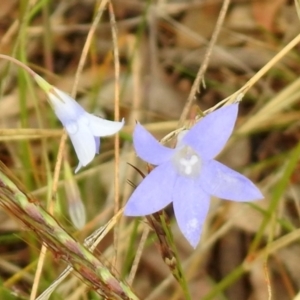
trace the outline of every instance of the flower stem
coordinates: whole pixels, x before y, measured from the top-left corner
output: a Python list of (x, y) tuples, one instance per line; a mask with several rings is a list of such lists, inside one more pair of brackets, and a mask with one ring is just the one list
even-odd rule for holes
[(0, 54), (0, 58), (4, 59), (13, 63), (24, 69), (26, 71), (32, 76), (35, 77), (37, 74), (30, 68), (25, 64), (18, 60), (12, 57), (2, 54)]
[(222, 292), (222, 291), (228, 287), (243, 275), (246, 271), (243, 264), (242, 264), (239, 266), (228, 275), (216, 285), (214, 289), (201, 299), (203, 300), (207, 300), (216, 299), (216, 296)]
[(296, 167), (299, 159), (300, 153), (300, 142), (290, 153), (289, 159), (283, 169), (283, 172), (279, 180), (274, 187), (272, 194), (271, 200), (266, 214), (250, 247), (249, 253), (254, 253), (257, 249), (261, 241), (267, 227), (272, 217), (276, 216), (276, 210), (278, 207), (279, 203), (282, 198), (282, 196), (285, 192), (289, 183), (290, 183), (290, 178)]
[[(186, 300), (191, 300), (191, 296), (189, 290), (186, 278), (185, 278), (183, 270), (180, 261), (176, 246), (175, 247), (173, 236), (165, 212), (161, 212), (163, 213), (158, 213), (154, 214), (154, 217), (159, 220), (163, 230), (166, 235), (168, 247), (171, 249), (172, 255), (172, 260), (165, 260), (167, 264), (170, 268), (172, 271), (173, 275), (179, 282), (182, 288)], [(175, 261), (174, 263), (174, 259), (175, 257)]]

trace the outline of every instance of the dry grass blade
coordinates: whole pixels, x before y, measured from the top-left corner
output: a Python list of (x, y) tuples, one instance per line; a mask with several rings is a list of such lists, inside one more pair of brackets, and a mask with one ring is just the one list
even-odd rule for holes
[(138, 299), (127, 285), (118, 280), (110, 271), (107, 267), (86, 248), (80, 244), (69, 234), (63, 229), (55, 219), (38, 204), (35, 200), (25, 193), (6, 166), (1, 161), (0, 166), (0, 206), (11, 215), (18, 219), (35, 233), (42, 242), (47, 245), (50, 250), (59, 258), (67, 262), (79, 275), (86, 284), (106, 299), (115, 299), (134, 300)]
[[(101, 227), (94, 232), (88, 237), (86, 238), (84, 242), (84, 246), (88, 248), (89, 250), (93, 252), (98, 244), (115, 225), (121, 216), (124, 210), (120, 210), (106, 225)], [(74, 270), (72, 266), (68, 266), (50, 286), (35, 300), (45, 300), (49, 299), (49, 298), (53, 292), (62, 281)]]
[(295, 0), (296, 11), (299, 19), (300, 19), (300, 1), (299, 0)]
[[(115, 70), (115, 89), (114, 112), (114, 117), (115, 121), (119, 121), (120, 115), (120, 71), (120, 67), (118, 45), (117, 28), (116, 23), (113, 6), (111, 2), (108, 5), (111, 26), (113, 45), (114, 60)], [(114, 172), (114, 204), (115, 202), (114, 211), (116, 215), (120, 207), (119, 191), (120, 191), (119, 173), (120, 173), (119, 167), (120, 163), (120, 154), (119, 150), (120, 144), (119, 136), (117, 133), (115, 136), (114, 159), (115, 157)], [(116, 266), (118, 254), (118, 244), (119, 226), (115, 226), (114, 231), (114, 248), (115, 254), (114, 258), (113, 265)]]
[(186, 118), (194, 100), (196, 93), (200, 91), (200, 84), (203, 79), (204, 74), (208, 66), (208, 63), (211, 56), (212, 50), (217, 40), (221, 28), (226, 15), (226, 13), (230, 3), (230, 0), (224, 0), (214, 32), (211, 40), (208, 47), (203, 63), (200, 68), (198, 72), (195, 80), (192, 87), (188, 98), (185, 106), (181, 115), (180, 119), (178, 123), (178, 127), (182, 126)]

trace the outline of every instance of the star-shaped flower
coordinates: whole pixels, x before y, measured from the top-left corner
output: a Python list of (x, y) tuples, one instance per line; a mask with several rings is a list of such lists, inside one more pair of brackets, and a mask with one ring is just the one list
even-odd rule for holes
[(199, 241), (202, 227), (208, 212), (211, 195), (224, 199), (245, 202), (264, 198), (259, 190), (249, 179), (215, 160), (214, 157), (222, 150), (233, 131), (238, 112), (238, 102), (223, 107), (207, 115), (189, 130), (182, 133), (174, 149), (168, 148), (162, 145), (147, 131), (140, 124), (136, 125), (133, 136), (134, 147), (139, 157), (153, 165), (157, 165), (136, 188), (125, 207), (125, 216), (142, 216), (154, 213), (162, 209), (172, 202), (176, 219), (179, 227), (183, 234), (193, 247), (196, 247)]
[(100, 145), (100, 137), (105, 136), (112, 135), (118, 132), (124, 126), (124, 121), (120, 122), (105, 120), (87, 112), (69, 95), (47, 83), (44, 79), (37, 75), (36, 74), (35, 80), (43, 90), (47, 93), (50, 103), (54, 110), (57, 117), (65, 128), (70, 138), (73, 145), (79, 161), (79, 163), (75, 171), (76, 174), (82, 166), (85, 166), (92, 161), (96, 153), (99, 153)]

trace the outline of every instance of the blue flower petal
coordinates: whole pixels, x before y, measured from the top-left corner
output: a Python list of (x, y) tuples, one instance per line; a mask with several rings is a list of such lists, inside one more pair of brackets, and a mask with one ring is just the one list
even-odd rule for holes
[(92, 161), (95, 155), (96, 151), (96, 146), (95, 139), (85, 121), (85, 118), (80, 117), (76, 122), (70, 122), (64, 125), (68, 133), (80, 163), (75, 172), (77, 172), (81, 166), (85, 166)]
[(162, 209), (168, 205), (172, 201), (171, 196), (175, 182), (177, 176), (171, 163), (167, 163), (159, 166), (152, 170), (137, 187), (126, 204), (124, 214), (128, 216), (142, 216), (154, 213)]
[(100, 151), (100, 142), (101, 144), (100, 139), (99, 137), (94, 137), (95, 141), (96, 150), (95, 150), (98, 155)]
[(201, 172), (200, 185), (206, 192), (217, 197), (228, 200), (239, 201), (249, 201), (263, 199), (263, 196), (259, 190), (249, 179), (237, 172), (231, 169), (215, 160), (211, 160), (203, 163)]
[(238, 110), (238, 105), (239, 104), (236, 103), (223, 107), (211, 113), (206, 116), (190, 129), (188, 133), (182, 138), (182, 143), (186, 144), (190, 146), (204, 159), (209, 159), (213, 158), (222, 150), (233, 131), (235, 123), (237, 118)]
[(76, 100), (71, 97), (71, 96), (60, 90), (54, 87), (53, 87), (52, 91), (48, 94), (49, 100), (50, 103), (54, 110), (56, 115), (58, 118), (63, 124), (64, 125), (68, 122), (72, 120), (76, 120), (79, 116), (85, 113), (85, 111)]
[(135, 150), (138, 156), (144, 160), (154, 165), (158, 165), (167, 161), (171, 158), (174, 152), (174, 149), (168, 148), (162, 145), (142, 126), (138, 123), (135, 127), (133, 135), (133, 141)]
[(194, 180), (189, 178), (179, 177), (176, 182), (176, 184), (173, 193), (173, 204), (175, 216), (179, 227), (181, 231), (185, 237), (194, 248), (196, 247), (200, 239), (203, 224), (205, 221), (209, 208), (210, 196), (200, 188), (198, 180)]
[(118, 132), (124, 125), (124, 119), (120, 122), (107, 120), (103, 119), (92, 114), (86, 113), (91, 131), (93, 135), (98, 137), (112, 135)]
[(100, 143), (99, 136), (105, 136), (114, 134), (120, 130), (124, 125), (124, 120), (121, 122), (117, 122), (105, 120), (88, 113), (69, 95), (58, 89), (50, 85), (38, 75), (33, 76), (39, 85), (47, 94), (51, 105), (54, 110), (57, 117), (66, 129), (74, 146), (79, 162), (77, 167), (75, 173), (83, 166), (86, 166), (94, 157), (96, 153), (99, 153)]

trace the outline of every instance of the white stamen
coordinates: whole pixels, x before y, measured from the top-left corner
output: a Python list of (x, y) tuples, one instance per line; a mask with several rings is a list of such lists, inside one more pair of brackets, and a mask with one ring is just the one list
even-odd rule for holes
[(193, 165), (200, 160), (198, 158), (196, 155), (192, 155), (191, 160), (190, 158), (190, 163)]
[(192, 171), (192, 166), (189, 165), (185, 167), (185, 173), (188, 175), (190, 175)]
[(188, 166), (189, 164), (189, 160), (188, 162), (185, 158), (181, 158), (179, 161), (181, 165), (182, 164), (184, 166)]
[(200, 171), (201, 163), (201, 161), (198, 155), (189, 147), (185, 146), (176, 152), (175, 156), (173, 157), (173, 161), (176, 168), (179, 173), (180, 174), (184, 176), (193, 177), (198, 175)]

